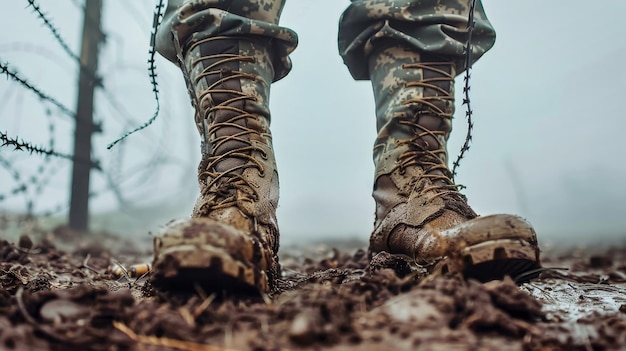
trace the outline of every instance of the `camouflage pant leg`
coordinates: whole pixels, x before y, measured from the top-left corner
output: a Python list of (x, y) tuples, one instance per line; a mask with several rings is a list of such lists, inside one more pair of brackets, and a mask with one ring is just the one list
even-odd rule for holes
[[(338, 42), (339, 52), (353, 77), (358, 80), (369, 80), (368, 57), (376, 43), (394, 41), (399, 41), (420, 51), (444, 56), (455, 61), (458, 74), (464, 70), (464, 49), (467, 39), (466, 31), (470, 0), (352, 0), (351, 4), (341, 16)], [(473, 60), (477, 60), (495, 43), (495, 32), (485, 14), (481, 1), (477, 0), (474, 14), (475, 26), (472, 36)]]
[(296, 33), (289, 29), (278, 25), (285, 0), (169, 0), (163, 21), (157, 33), (156, 41), (157, 51), (163, 56), (174, 63), (178, 63), (176, 48), (174, 41), (174, 36), (178, 39), (183, 51), (193, 43), (209, 37), (222, 36), (236, 37), (255, 36), (261, 36), (273, 39), (270, 50), (275, 73), (273, 81), (277, 81), (287, 75), (291, 68), (291, 62), (288, 56), (296, 47), (298, 39)]

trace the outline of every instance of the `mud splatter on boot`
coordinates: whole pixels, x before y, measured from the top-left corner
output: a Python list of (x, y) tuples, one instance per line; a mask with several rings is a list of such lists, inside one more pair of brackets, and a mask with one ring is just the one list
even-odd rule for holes
[(513, 277), (539, 267), (539, 252), (536, 235), (531, 225), (518, 216), (504, 214), (480, 217), (473, 211), (454, 183), (448, 166), (446, 143), (451, 131), (451, 122), (454, 110), (454, 90), (455, 64), (436, 57), (421, 54), (401, 45), (390, 45), (380, 48), (370, 56), (370, 73), (376, 101), (378, 137), (374, 149), (376, 171), (373, 195), (376, 202), (376, 216), (375, 227), (370, 240), (370, 253), (383, 251), (410, 256), (435, 273), (461, 272), (470, 277), (485, 281), (509, 275)]
[(226, 37), (213, 37), (196, 42), (188, 48), (184, 48), (184, 69), (196, 111), (196, 123), (203, 140), (202, 147), (203, 155), (198, 171), (200, 194), (190, 219), (170, 223), (154, 240), (153, 284), (168, 288), (187, 288), (191, 285), (199, 285), (206, 291), (258, 291), (266, 293), (272, 290), (280, 271), (277, 254), (279, 236), (275, 212), (278, 202), (278, 178), (270, 134), (269, 89), (274, 73), (268, 47), (268, 39), (234, 39)]

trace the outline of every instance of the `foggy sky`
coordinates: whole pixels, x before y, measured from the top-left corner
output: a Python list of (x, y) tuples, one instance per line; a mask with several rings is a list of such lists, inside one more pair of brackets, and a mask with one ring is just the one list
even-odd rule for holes
[[(626, 151), (624, 104), (626, 45), (622, 23), (626, 2), (606, 1), (593, 4), (579, 0), (482, 1), (497, 32), (496, 46), (473, 67), (471, 83), (471, 97), (475, 122), (472, 147), (460, 168), (457, 178), (474, 209), (481, 214), (517, 213), (531, 220), (543, 240), (626, 237), (626, 190), (621, 184), (626, 175), (622, 154)], [(332, 0), (288, 1), (280, 24), (293, 28), (300, 35), (300, 45), (292, 56), (294, 68), (290, 75), (273, 86), (271, 100), (273, 136), (281, 183), (279, 222), (284, 240), (352, 235), (366, 241), (373, 224), (374, 203), (371, 194), (374, 168), (371, 153), (375, 134), (374, 106), (370, 82), (353, 82), (336, 49), (337, 20), (349, 1)], [(199, 142), (182, 78), (175, 66), (159, 57), (157, 63), (162, 111), (154, 126), (129, 138), (121, 147), (108, 152), (104, 146), (126, 131), (151, 117), (154, 106), (146, 65), (153, 2), (133, 2), (110, 0), (105, 1), (103, 28), (108, 35), (102, 53), (99, 72), (104, 78), (106, 89), (133, 119), (131, 126), (100, 92), (96, 101), (97, 118), (103, 121), (105, 132), (94, 137), (94, 155), (104, 160), (106, 170), (121, 166), (120, 177), (128, 208), (151, 206), (163, 208), (150, 210), (154, 218), (124, 222), (146, 232), (171, 219), (189, 215), (197, 189), (195, 171), (199, 156)], [(0, 61), (6, 63), (71, 108), (75, 108), (76, 67), (23, 1), (5, 2), (1, 20)], [(47, 119), (38, 99), (8, 79), (0, 79), (0, 130), (46, 146), (48, 140)], [(75, 1), (57, 1), (41, 3), (73, 50), (78, 53), (82, 15)], [(66, 202), (71, 170), (68, 161), (52, 160), (50, 184), (38, 199), (37, 210)], [(11, 160), (24, 175), (34, 174), (42, 158), (1, 148), (0, 156)], [(55, 149), (70, 153), (72, 121), (55, 113)], [(466, 128), (464, 108), (459, 102), (449, 148), (452, 161), (463, 143)], [(92, 212), (99, 213), (119, 208), (114, 196), (109, 192), (92, 200)], [(15, 197), (0, 203), (0, 209), (24, 210), (24, 198)], [(6, 192), (13, 182), (9, 173), (0, 167), (0, 193)], [(156, 154), (168, 156), (168, 165), (145, 169)], [(94, 175), (93, 190), (106, 189), (105, 176)], [(457, 80), (457, 100), (460, 100), (462, 80)]]

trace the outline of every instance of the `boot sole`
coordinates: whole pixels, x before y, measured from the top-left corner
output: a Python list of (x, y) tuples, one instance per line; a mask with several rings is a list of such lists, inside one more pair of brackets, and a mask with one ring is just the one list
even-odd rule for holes
[(187, 290), (200, 287), (205, 293), (215, 292), (220, 293), (225, 291), (234, 294), (253, 294), (264, 293), (268, 291), (268, 281), (266, 273), (234, 258), (223, 249), (204, 244), (206, 245), (179, 245), (163, 250), (153, 263), (153, 269), (151, 281), (154, 286), (168, 290)]
[(505, 276), (509, 276), (518, 283), (522, 283), (537, 277), (540, 273), (537, 269), (541, 267), (539, 262), (539, 250), (537, 246), (521, 239), (501, 239), (487, 241), (482, 243), (466, 247), (457, 254), (451, 257), (446, 257), (435, 265), (432, 271), (433, 274), (446, 274), (452, 272), (460, 272), (467, 278), (484, 282), (503, 279)]

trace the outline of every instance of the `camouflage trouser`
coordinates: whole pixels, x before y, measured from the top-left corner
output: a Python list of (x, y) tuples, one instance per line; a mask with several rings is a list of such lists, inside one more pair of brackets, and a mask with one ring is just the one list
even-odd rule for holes
[[(457, 63), (457, 72), (462, 72), (464, 65), (463, 49), (467, 39), (466, 27), (470, 0), (353, 0), (340, 19), (338, 42), (339, 52), (353, 77), (360, 80), (370, 79), (367, 56), (378, 41), (399, 41), (418, 50), (443, 56)], [(173, 38), (174, 34), (183, 48), (198, 40), (215, 36), (243, 36), (252, 35), (273, 38), (272, 57), (275, 72), (274, 81), (282, 78), (292, 69), (288, 55), (297, 47), (297, 36), (295, 32), (278, 24), (285, 0), (169, 0), (163, 22), (157, 34), (157, 51), (171, 61), (178, 62)], [(477, 0), (475, 14), (475, 28), (472, 39), (474, 61), (480, 58), (495, 42), (495, 32), (485, 15), (481, 1)]]

